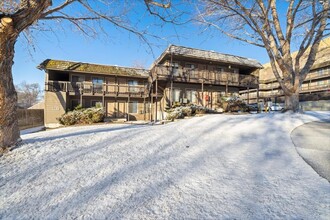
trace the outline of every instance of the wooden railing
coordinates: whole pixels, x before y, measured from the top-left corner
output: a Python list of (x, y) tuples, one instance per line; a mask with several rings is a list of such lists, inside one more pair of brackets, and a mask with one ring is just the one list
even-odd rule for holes
[(304, 93), (308, 92), (321, 91), (330, 91), (330, 84), (326, 83), (328, 84), (316, 85), (310, 85), (302, 86), (300, 92)]
[[(314, 80), (323, 78), (327, 78), (330, 77), (330, 70), (327, 69), (325, 70), (321, 73), (317, 72), (314, 72), (308, 73), (304, 81), (305, 82), (309, 81), (310, 80)], [(259, 79), (260, 83), (264, 84), (273, 83), (277, 83), (277, 79), (276, 78), (273, 78), (269, 79)]]
[(309, 73), (308, 74), (305, 80), (305, 81), (310, 80), (322, 78), (326, 77), (330, 77), (330, 70), (328, 69), (325, 70), (321, 73), (317, 72), (313, 72)]
[[(301, 87), (300, 92), (301, 93), (305, 93), (319, 91), (330, 91), (330, 84), (322, 84), (324, 85), (303, 86)], [(284, 92), (281, 90), (278, 90), (274, 91), (259, 91), (259, 96), (260, 98), (275, 97), (284, 95)], [(257, 93), (255, 92), (250, 92), (249, 95), (249, 99), (257, 98)], [(245, 93), (240, 94), (240, 97), (245, 100), (248, 97), (247, 92)]]
[(261, 84), (259, 85), (259, 89), (275, 89), (280, 87), (279, 83), (278, 82), (274, 82), (274, 83), (265, 84)]
[(235, 73), (219, 71), (200, 70), (196, 69), (180, 68), (175, 68), (163, 66), (156, 66), (152, 74), (153, 78), (164, 79), (171, 79), (175, 82), (181, 82), (202, 83), (219, 85), (240, 86), (249, 87), (253, 88), (258, 86), (257, 78), (251, 75), (246, 75)]
[(94, 84), (90, 82), (78, 82), (56, 81), (48, 81), (45, 85), (45, 91), (57, 92), (61, 91), (62, 92), (67, 92), (71, 95), (77, 95), (81, 94), (90, 95), (94, 95), (117, 96), (127, 96), (144, 97), (148, 95), (148, 91), (146, 86), (140, 85), (131, 86), (131, 85), (108, 84), (102, 83), (104, 84)]

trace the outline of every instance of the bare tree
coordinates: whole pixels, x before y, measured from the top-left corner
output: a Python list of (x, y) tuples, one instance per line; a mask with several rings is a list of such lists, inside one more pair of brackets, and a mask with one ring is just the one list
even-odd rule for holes
[(27, 83), (24, 81), (17, 85), (15, 85), (15, 88), (17, 93), (17, 97), (18, 101), (17, 102), (19, 107), (25, 108), (29, 108), (30, 107), (34, 104), (40, 100), (40, 96), (42, 92), (38, 83)]
[[(110, 24), (117, 28), (122, 29), (134, 34), (143, 41), (147, 42), (147, 32), (135, 27), (135, 22), (130, 19), (129, 12), (133, 10), (134, 4), (144, 4), (146, 12), (157, 15), (161, 20), (170, 21), (166, 16), (166, 12), (161, 12), (170, 7), (169, 0), (161, 0), (119, 1), (89, 0), (60, 0), (56, 1), (48, 0), (1, 0), (0, 3), (0, 102), (0, 150), (16, 144), (20, 139), (16, 113), (17, 94), (14, 87), (12, 75), (12, 69), (14, 54), (14, 47), (17, 40), (20, 35), (28, 33), (30, 29), (41, 30), (52, 30), (53, 24), (64, 23), (63, 29), (68, 24), (74, 27), (87, 36), (93, 36), (103, 31), (103, 33), (108, 33), (103, 27)], [(47, 23), (46, 21), (55, 23)]]
[[(222, 33), (230, 37), (256, 46), (265, 48), (268, 54), (273, 72), (283, 91), (285, 96), (285, 110), (299, 111), (299, 91), (303, 82), (315, 61), (319, 46), (321, 40), (329, 34), (329, 0), (289, 0), (285, 1), (267, 0), (200, 0), (196, 7), (198, 11), (197, 19), (201, 23), (218, 30)], [(298, 53), (293, 56), (292, 49), (297, 49)]]

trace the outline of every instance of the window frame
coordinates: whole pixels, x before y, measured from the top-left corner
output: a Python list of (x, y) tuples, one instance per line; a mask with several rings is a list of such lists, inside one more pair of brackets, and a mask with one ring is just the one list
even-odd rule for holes
[[(138, 114), (138, 112), (139, 102), (137, 101), (130, 101), (128, 104), (128, 113), (131, 114)], [(133, 110), (134, 110), (133, 104), (136, 104), (136, 112), (130, 111)]]

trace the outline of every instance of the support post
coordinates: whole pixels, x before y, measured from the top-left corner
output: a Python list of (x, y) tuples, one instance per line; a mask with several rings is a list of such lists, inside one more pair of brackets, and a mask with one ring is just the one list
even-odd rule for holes
[(257, 112), (259, 112), (260, 111), (259, 106), (259, 86), (257, 89)]
[(105, 93), (103, 90), (102, 101), (102, 106), (104, 112), (105, 109)]
[(156, 74), (156, 84), (155, 82), (156, 86), (156, 90), (155, 103), (155, 122), (157, 121), (157, 117), (158, 105), (157, 107), (158, 103), (157, 104), (158, 100), (158, 81), (157, 72)]
[(130, 94), (128, 94), (128, 98), (127, 111), (127, 119), (128, 123), (130, 121), (129, 117), (130, 118), (129, 112), (130, 98)]
[(79, 85), (80, 89), (79, 87), (80, 95), (80, 104), (82, 108), (83, 106), (83, 102), (82, 101), (83, 97), (82, 99), (83, 93), (82, 88), (82, 84), (80, 83)]
[(204, 79), (202, 79), (202, 87), (201, 85), (202, 93), (202, 106), (204, 106)]
[(143, 110), (144, 114), (144, 121), (146, 121), (146, 103), (145, 96), (144, 94), (143, 102), (143, 106), (144, 106)]
[(171, 67), (170, 78), (170, 108), (172, 108), (173, 102), (173, 53), (171, 53), (171, 59), (170, 63)]

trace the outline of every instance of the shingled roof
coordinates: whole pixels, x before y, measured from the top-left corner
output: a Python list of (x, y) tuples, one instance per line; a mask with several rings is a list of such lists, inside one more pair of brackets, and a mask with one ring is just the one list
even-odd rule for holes
[(87, 63), (68, 61), (46, 59), (48, 60), (43, 61), (37, 68), (45, 70), (54, 70), (67, 71), (87, 73), (91, 73), (109, 75), (120, 75), (127, 76), (144, 77), (148, 77), (149, 75), (149, 70), (143, 69), (124, 67), (104, 65)]
[(237, 56), (219, 53), (217, 52), (198, 49), (180, 46), (172, 45), (170, 45), (154, 63), (153, 65), (155, 65), (159, 64), (165, 56), (170, 54), (177, 55), (194, 58), (219, 62), (239, 65), (257, 68), (262, 68), (262, 65), (257, 61), (253, 59)]

